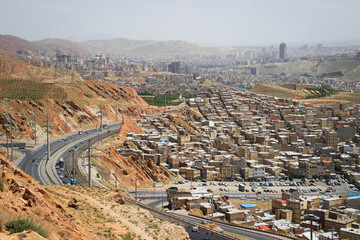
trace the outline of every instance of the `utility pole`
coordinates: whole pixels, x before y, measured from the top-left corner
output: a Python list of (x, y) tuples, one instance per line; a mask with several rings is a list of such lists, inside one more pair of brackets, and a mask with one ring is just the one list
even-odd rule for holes
[(117, 171), (115, 169), (115, 188), (117, 188)]
[(161, 200), (162, 206), (162, 210), (164, 208), (163, 204), (164, 198), (163, 200), (164, 195), (163, 197), (163, 192), (161, 192), (161, 196), (162, 202)]
[(74, 155), (75, 153), (75, 149), (73, 149), (72, 152), (72, 185), (75, 184), (75, 159)]
[(9, 159), (9, 139), (8, 141), (9, 136), (8, 132), (6, 129), (6, 133), (7, 145), (7, 159)]
[(47, 116), (47, 159), (46, 164), (50, 159), (50, 144), (49, 129), (49, 116)]
[(37, 140), (36, 129), (36, 112), (34, 107), (34, 123), (35, 121), (34, 130), (34, 138), (35, 146), (37, 144)]
[(68, 133), (68, 124), (67, 119), (67, 115), (65, 112), (65, 117), (66, 129), (66, 133)]
[(190, 191), (192, 188), (192, 184), (193, 176), (193, 172), (192, 170), (191, 176), (191, 180), (190, 184), (191, 182), (190, 187)]
[(102, 104), (100, 104), (100, 127), (101, 131), (103, 131), (103, 127), (102, 118), (103, 117), (102, 114)]
[(155, 94), (152, 99), (152, 111), (154, 108), (154, 102)]
[(13, 161), (13, 135), (12, 131), (13, 125), (11, 118), (11, 114), (10, 116), (10, 130), (11, 144), (11, 161)]
[(89, 166), (89, 187), (91, 187), (91, 141), (89, 138), (89, 145), (88, 154), (89, 152), (88, 160), (89, 164), (88, 162)]
[(116, 104), (116, 123), (118, 120), (118, 104)]

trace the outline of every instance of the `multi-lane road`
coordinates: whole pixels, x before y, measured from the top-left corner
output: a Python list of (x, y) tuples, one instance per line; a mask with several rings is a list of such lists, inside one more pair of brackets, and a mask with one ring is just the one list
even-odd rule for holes
[[(92, 145), (104, 138), (117, 132), (123, 122), (108, 125), (107, 129), (100, 129), (96, 128), (82, 132), (81, 134), (75, 133), (56, 139), (50, 142), (50, 158), (47, 162), (47, 144), (41, 145), (33, 149), (19, 149), (23, 154), (22, 158), (16, 161), (16, 164), (24, 171), (42, 184), (45, 185), (70, 183), (71, 170), (69, 172), (69, 164), (64, 164), (63, 169), (56, 167), (61, 157), (65, 160), (71, 159), (71, 151), (75, 151), (76, 155), (90, 145)], [(179, 216), (178, 214), (177, 218), (187, 219), (193, 223), (186, 228), (192, 239), (228, 239), (228, 237), (221, 237), (218, 235), (208, 235), (207, 231), (201, 228), (197, 233), (192, 232), (192, 225), (200, 224), (202, 220), (189, 216)], [(224, 225), (225, 226), (221, 226), (224, 231), (231, 232), (254, 239), (275, 239), (275, 235), (265, 236), (261, 233), (254, 231), (246, 231), (243, 229), (234, 229), (233, 227)], [(166, 196), (165, 192), (160, 192), (144, 191), (139, 193), (138, 197), (143, 199), (160, 197), (160, 203), (166, 201), (165, 196)]]
[(81, 149), (81, 146), (88, 144), (90, 139), (91, 145), (104, 138), (118, 131), (122, 122), (112, 124), (103, 129), (99, 128), (96, 128), (84, 131), (80, 134), (79, 132), (64, 136), (60, 138), (50, 141), (50, 158), (47, 162), (47, 145), (46, 143), (33, 149), (18, 149), (23, 153), (23, 157), (15, 162), (21, 169), (43, 185), (59, 184), (63, 184), (64, 180), (60, 175), (67, 176), (68, 179), (70, 175), (65, 166), (64, 168), (59, 170), (55, 169), (56, 164), (61, 156), (66, 160), (69, 156), (69, 150), (73, 149), (76, 151)]

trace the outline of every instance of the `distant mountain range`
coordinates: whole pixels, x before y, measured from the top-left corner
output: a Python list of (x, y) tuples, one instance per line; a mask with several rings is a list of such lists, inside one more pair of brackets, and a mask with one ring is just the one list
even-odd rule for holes
[(80, 42), (75, 42), (68, 40), (54, 38), (36, 41), (30, 41), (11, 35), (0, 35), (0, 51), (6, 54), (16, 54), (16, 51), (20, 50), (41, 51), (55, 52), (57, 46), (63, 53), (75, 53), (82, 54), (86, 53), (95, 54), (100, 54), (100, 53), (111, 56), (134, 56), (157, 57), (164, 56), (168, 57), (177, 56), (202, 55), (221, 55), (230, 53), (234, 48), (228, 47), (216, 47), (204, 46), (197, 44), (184, 41), (164, 41), (142, 40), (133, 40), (122, 38), (117, 38), (109, 40), (96, 40)]

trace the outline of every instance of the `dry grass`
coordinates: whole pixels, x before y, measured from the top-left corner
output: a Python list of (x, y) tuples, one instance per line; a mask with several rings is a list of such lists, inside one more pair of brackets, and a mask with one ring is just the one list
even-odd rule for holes
[(315, 106), (324, 105), (329, 105), (338, 108), (341, 103), (346, 103), (351, 102), (354, 104), (360, 104), (360, 93), (352, 93), (346, 92), (342, 92), (328, 97), (323, 98), (307, 99), (305, 99), (301, 101), (309, 103)]
[(305, 97), (307, 95), (301, 91), (297, 91), (288, 89), (271, 84), (261, 83), (259, 84), (258, 84), (249, 91), (250, 92), (252, 92), (260, 94), (268, 95), (276, 97), (284, 98), (301, 99)]

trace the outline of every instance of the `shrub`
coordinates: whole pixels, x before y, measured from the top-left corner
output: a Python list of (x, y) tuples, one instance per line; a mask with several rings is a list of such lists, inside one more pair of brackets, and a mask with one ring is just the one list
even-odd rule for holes
[(63, 239), (65, 237), (65, 233), (61, 231), (56, 232), (59, 234), (57, 235), (60, 235)]
[(134, 239), (130, 232), (126, 233), (128, 234), (122, 235), (121, 234), (121, 238), (124, 240), (133, 240)]
[(41, 224), (37, 222), (33, 219), (27, 217), (27, 218), (20, 217), (18, 218), (10, 221), (5, 224), (6, 229), (12, 234), (22, 232), (26, 230), (31, 230), (46, 238), (49, 234), (49, 230), (48, 230)]
[(3, 178), (0, 178), (0, 192), (3, 192), (4, 190), (4, 182)]

